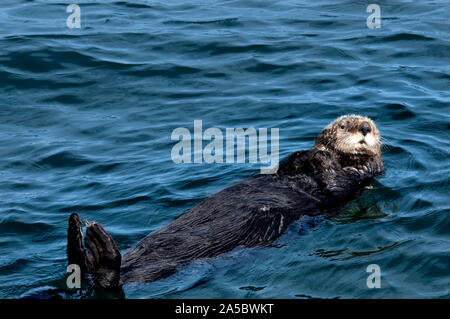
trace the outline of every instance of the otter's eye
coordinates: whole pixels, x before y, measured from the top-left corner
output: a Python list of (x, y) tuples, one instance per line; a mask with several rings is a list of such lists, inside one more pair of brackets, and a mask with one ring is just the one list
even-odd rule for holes
[(341, 129), (345, 129), (347, 127), (345, 125), (341, 125), (340, 127)]

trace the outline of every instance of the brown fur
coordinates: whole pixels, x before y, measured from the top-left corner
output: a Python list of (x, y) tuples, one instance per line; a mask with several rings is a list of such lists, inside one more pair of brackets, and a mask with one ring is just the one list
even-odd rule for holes
[[(125, 254), (120, 268), (117, 263), (120, 255), (110, 235), (98, 224), (88, 227), (88, 235), (85, 239), (85, 256), (94, 256), (90, 258), (80, 257), (81, 251), (78, 227), (69, 227), (68, 246), (69, 260), (79, 261), (89, 263), (81, 268), (89, 270), (96, 286), (111, 288), (119, 287), (119, 277), (125, 282), (150, 282), (171, 275), (180, 267), (195, 259), (210, 258), (232, 250), (239, 246), (249, 247), (271, 243), (279, 237), (291, 223), (303, 215), (316, 215), (332, 209), (336, 210), (353, 198), (376, 176), (383, 172), (379, 133), (374, 123), (369, 118), (353, 115), (339, 118), (324, 129), (317, 139), (314, 147), (309, 150), (296, 152), (282, 161), (276, 174), (258, 176), (229, 187), (205, 200), (177, 218), (167, 226), (149, 235), (140, 241)], [(360, 127), (363, 122), (367, 122), (371, 129), (366, 135), (362, 134)], [(78, 225), (79, 217), (75, 214), (70, 217), (69, 225)], [(95, 227), (94, 231), (89, 231), (89, 227)], [(368, 143), (360, 142), (364, 138)]]

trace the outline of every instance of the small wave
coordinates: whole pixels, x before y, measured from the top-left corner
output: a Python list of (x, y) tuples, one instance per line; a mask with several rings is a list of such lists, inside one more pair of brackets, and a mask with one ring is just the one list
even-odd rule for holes
[(383, 107), (387, 110), (386, 115), (388, 115), (391, 119), (396, 120), (404, 120), (416, 117), (416, 114), (409, 110), (407, 106), (402, 104), (388, 104)]
[(31, 222), (31, 223), (13, 220), (4, 220), (0, 222), (0, 233), (4, 234), (8, 233), (29, 234), (37, 234), (46, 233), (54, 231), (54, 227), (48, 224), (41, 222)]
[(121, 6), (130, 7), (128, 8), (145, 9), (154, 8), (154, 7), (148, 4), (142, 3), (132, 3), (123, 1), (119, 1), (117, 2), (113, 2), (113, 4)]
[(84, 102), (85, 101), (78, 96), (77, 96), (70, 94), (61, 94), (54, 97), (43, 99), (42, 102), (49, 103), (68, 104), (80, 104)]
[(58, 210), (61, 212), (68, 212), (73, 213), (71, 212), (90, 211), (98, 211), (102, 210), (106, 208), (106, 206), (102, 205), (72, 205), (74, 206), (65, 207)]
[(193, 21), (187, 20), (170, 20), (163, 22), (166, 24), (176, 24), (174, 25), (181, 24), (215, 24), (229, 26), (235, 26), (240, 25), (239, 20), (238, 18), (226, 18), (224, 19), (203, 20), (191, 20)]
[(148, 196), (137, 196), (129, 198), (122, 199), (101, 204), (93, 205), (75, 205), (67, 207), (61, 208), (58, 210), (61, 212), (72, 212), (93, 211), (100, 211), (109, 208), (114, 208), (124, 206), (129, 206), (138, 203), (151, 200), (152, 198)]
[[(339, 250), (332, 250), (328, 251), (323, 249), (316, 250), (315, 255), (324, 258), (330, 258), (331, 261), (344, 261), (355, 258), (376, 254), (395, 247), (399, 245), (399, 242), (395, 242), (390, 245), (377, 247), (377, 249), (364, 251), (349, 251), (347, 247)], [(335, 258), (331, 258), (332, 257), (343, 256), (341, 255), (345, 255), (343, 257)]]
[[(89, 172), (99, 174), (110, 173), (116, 169), (118, 169), (124, 165), (123, 163), (110, 163), (108, 164), (100, 164), (96, 165), (89, 169)], [(88, 184), (87, 187), (89, 187)]]
[(0, 274), (8, 275), (26, 268), (31, 264), (31, 261), (27, 259), (21, 258), (9, 262), (8, 264), (2, 265), (0, 267)]
[(37, 161), (36, 164), (43, 167), (61, 168), (74, 167), (72, 168), (79, 167), (85, 165), (95, 163), (90, 160), (80, 156), (68, 151), (61, 151)]
[(257, 287), (255, 286), (245, 286), (243, 287), (239, 287), (240, 290), (246, 290), (251, 291), (255, 292), (253, 291), (258, 291), (262, 290), (266, 288), (266, 286)]
[(177, 65), (170, 66), (164, 65), (165, 66), (147, 66), (143, 68), (131, 70), (123, 71), (122, 74), (127, 75), (146, 78), (160, 76), (172, 78), (177, 78), (182, 77), (187, 74), (193, 74), (201, 72), (203, 70), (196, 68), (187, 66)]
[(383, 37), (380, 40), (384, 42), (403, 41), (431, 41), (435, 40), (434, 38), (427, 36), (418, 34), (410, 33), (400, 33), (396, 34)]

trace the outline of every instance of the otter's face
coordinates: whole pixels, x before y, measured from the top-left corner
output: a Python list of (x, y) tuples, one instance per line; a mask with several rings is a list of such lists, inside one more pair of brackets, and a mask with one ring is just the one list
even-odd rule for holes
[(380, 154), (380, 136), (378, 130), (372, 120), (366, 117), (354, 115), (347, 115), (337, 119), (323, 130), (316, 142), (316, 147), (321, 147), (346, 154), (353, 155), (363, 154), (368, 155), (375, 155)]

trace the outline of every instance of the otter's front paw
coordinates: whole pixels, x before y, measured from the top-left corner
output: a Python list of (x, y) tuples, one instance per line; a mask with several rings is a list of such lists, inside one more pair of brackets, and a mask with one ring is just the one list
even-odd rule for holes
[(363, 167), (365, 167), (365, 171), (370, 177), (374, 177), (384, 172), (384, 166), (382, 161), (370, 161)]

